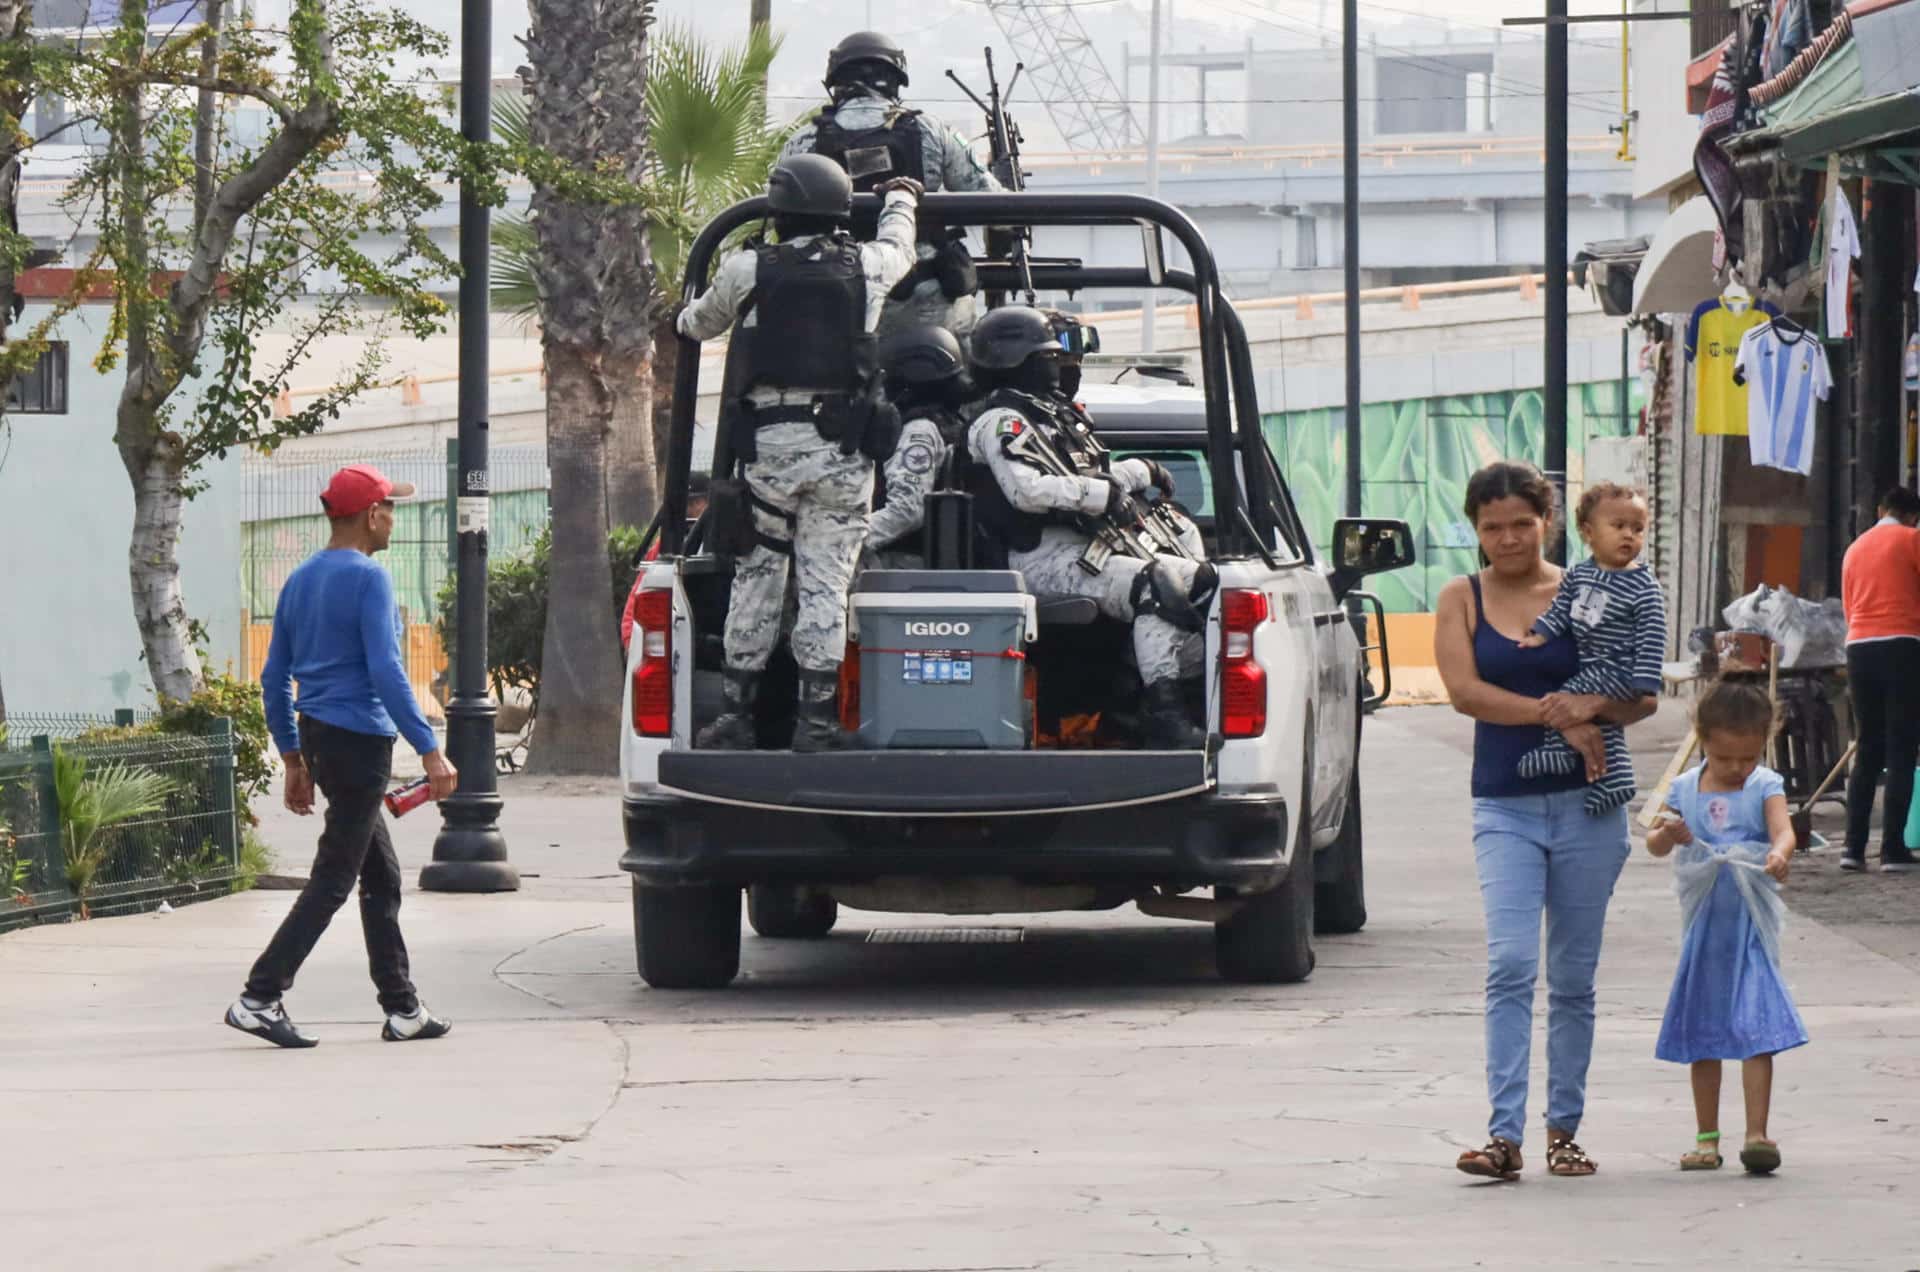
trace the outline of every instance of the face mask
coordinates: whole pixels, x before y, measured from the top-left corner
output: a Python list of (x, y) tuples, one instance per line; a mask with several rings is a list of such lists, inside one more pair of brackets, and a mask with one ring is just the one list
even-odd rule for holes
[(1066, 364), (1060, 367), (1058, 378), (1060, 391), (1071, 400), (1077, 400), (1082, 381), (1082, 367), (1076, 364)]
[(1061, 385), (1061, 369), (1058, 359), (1047, 356), (1030, 357), (1017, 371), (1014, 387), (1038, 397), (1049, 396), (1058, 391)]

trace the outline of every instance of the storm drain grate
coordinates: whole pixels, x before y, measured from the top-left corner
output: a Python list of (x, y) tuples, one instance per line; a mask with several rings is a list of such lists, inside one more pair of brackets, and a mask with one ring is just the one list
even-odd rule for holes
[(867, 943), (918, 944), (967, 943), (972, 944), (1005, 943), (1020, 943), (1023, 939), (1025, 929), (1016, 927), (912, 927), (874, 930), (867, 934)]

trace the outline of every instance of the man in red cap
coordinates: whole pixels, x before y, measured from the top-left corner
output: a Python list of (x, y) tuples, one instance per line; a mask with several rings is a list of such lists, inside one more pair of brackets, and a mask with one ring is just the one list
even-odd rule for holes
[(285, 763), (285, 805), (296, 814), (312, 814), (316, 787), (326, 802), (324, 824), (308, 882), (250, 974), (244, 992), (227, 1011), (226, 1024), (284, 1047), (311, 1047), (318, 1041), (293, 1025), (281, 999), (334, 915), (357, 887), (370, 969), (385, 1018), (381, 1036), (392, 1042), (444, 1036), (451, 1026), (424, 1009), (410, 980), (407, 953), (398, 922), (403, 880), (382, 811), (397, 733), (422, 756), (435, 800), (451, 796), (458, 780), (415, 698), (401, 659), (401, 619), (389, 574), (372, 557), (388, 546), (394, 526), (394, 502), (415, 494), (412, 484), (393, 482), (371, 465), (351, 465), (336, 472), (320, 499), (333, 527), (329, 545), (293, 570), (277, 600), (269, 652), (261, 677), (268, 725)]

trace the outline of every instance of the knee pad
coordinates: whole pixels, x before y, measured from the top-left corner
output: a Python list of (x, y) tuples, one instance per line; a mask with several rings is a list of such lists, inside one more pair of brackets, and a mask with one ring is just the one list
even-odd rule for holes
[(1203, 629), (1206, 615), (1218, 586), (1217, 569), (1209, 562), (1198, 563), (1191, 584), (1183, 584), (1178, 574), (1166, 560), (1157, 558), (1141, 569), (1132, 583), (1129, 599), (1136, 616), (1158, 616), (1183, 631), (1198, 632)]

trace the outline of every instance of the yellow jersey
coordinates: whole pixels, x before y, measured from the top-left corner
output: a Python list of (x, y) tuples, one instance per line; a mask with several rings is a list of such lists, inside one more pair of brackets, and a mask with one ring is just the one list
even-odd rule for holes
[(1696, 364), (1697, 383), (1696, 432), (1703, 435), (1748, 435), (1748, 389), (1734, 380), (1735, 363), (1744, 333), (1779, 313), (1766, 302), (1736, 301), (1718, 298), (1703, 303), (1693, 311), (1686, 333), (1685, 352)]

